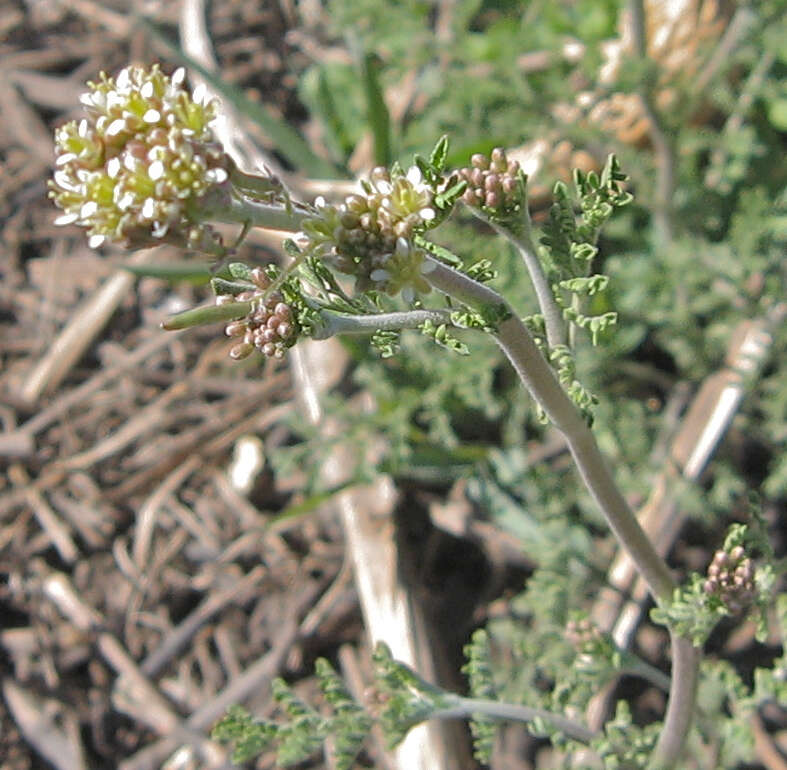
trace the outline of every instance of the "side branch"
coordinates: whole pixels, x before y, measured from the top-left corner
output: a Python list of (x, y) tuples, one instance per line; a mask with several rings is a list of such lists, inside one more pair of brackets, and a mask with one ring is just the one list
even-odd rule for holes
[(508, 309), (511, 316), (501, 323), (495, 336), (498, 343), (514, 367), (523, 383), (558, 429), (564, 434), (583, 480), (604, 514), (612, 530), (637, 565), (655, 597), (660, 601), (670, 602), (675, 584), (666, 564), (655, 550), (614, 481), (592, 433), (559, 383), (553, 371), (535, 344), (528, 330), (498, 293), (434, 259), (435, 266), (426, 277), (434, 287), (474, 308), (494, 307)]

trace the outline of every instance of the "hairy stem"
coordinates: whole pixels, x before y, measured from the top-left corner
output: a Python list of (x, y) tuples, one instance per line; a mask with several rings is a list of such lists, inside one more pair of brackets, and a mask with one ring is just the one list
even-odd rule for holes
[(395, 330), (417, 328), (429, 321), (437, 325), (446, 324), (451, 324), (451, 311), (445, 310), (437, 310), (420, 309), (416, 310), (384, 313), (368, 315), (355, 315), (339, 313), (327, 310), (321, 310), (320, 315), (324, 325), (312, 335), (313, 339), (324, 339), (339, 334), (369, 334), (378, 330)]
[(584, 482), (599, 505), (613, 531), (636, 563), (655, 597), (662, 601), (670, 601), (675, 585), (668, 568), (643, 531), (632, 511), (617, 487), (590, 430), (572, 402), (561, 387), (552, 369), (540, 352), (527, 329), (498, 293), (434, 259), (435, 266), (426, 277), (434, 287), (468, 305), (478, 308), (489, 307), (506, 308), (511, 316), (499, 325), (496, 335), (497, 341), (527, 388), (554, 424), (564, 435)]
[(201, 220), (206, 221), (242, 224), (248, 226), (293, 232), (299, 230), (305, 217), (313, 215), (309, 209), (301, 204), (294, 204), (287, 206), (279, 202), (268, 203), (243, 197), (228, 187), (211, 190), (201, 198), (195, 212)]
[(521, 233), (516, 234), (508, 229), (490, 221), (489, 223), (497, 233), (503, 236), (512, 243), (519, 253), (528, 271), (545, 324), (547, 341), (550, 348), (566, 343), (565, 325), (561, 311), (556, 302), (543, 270), (536, 246), (533, 242), (528, 212), (526, 221)]
[(672, 665), (670, 693), (664, 723), (651, 763), (650, 770), (671, 770), (678, 767), (692, 723), (695, 709), (701, 650), (694, 647), (689, 639), (683, 638), (671, 632)]
[(448, 705), (431, 715), (435, 718), (470, 718), (480, 716), (484, 716), (497, 719), (521, 722), (527, 722), (539, 718), (548, 722), (567, 736), (583, 743), (588, 743), (597, 735), (581, 723), (571, 720), (559, 714), (542, 709), (522, 705), (490, 700), (467, 698), (451, 694), (447, 697)]
[[(560, 385), (551, 368), (536, 346), (529, 332), (502, 297), (493, 290), (438, 262), (427, 278), (434, 287), (470, 306), (505, 308), (512, 314), (499, 325), (496, 335), (497, 341), (527, 388), (557, 428), (564, 434), (582, 479), (601, 509), (610, 527), (639, 570), (657, 601), (670, 603), (676, 585), (665, 562), (657, 553), (614, 481), (593, 435)], [(658, 770), (667, 770), (674, 767), (683, 749), (693, 716), (700, 654), (687, 639), (681, 637), (670, 627), (673, 662), (670, 696), (664, 725), (655, 754)]]

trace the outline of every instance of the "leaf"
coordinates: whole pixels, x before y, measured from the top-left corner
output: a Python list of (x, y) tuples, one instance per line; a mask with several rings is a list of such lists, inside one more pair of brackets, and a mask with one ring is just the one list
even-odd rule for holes
[(161, 328), (170, 331), (183, 329), (201, 325), (207, 325), (241, 318), (251, 311), (252, 303), (248, 302), (234, 302), (221, 305), (212, 305), (191, 309), (170, 317), (161, 324)]

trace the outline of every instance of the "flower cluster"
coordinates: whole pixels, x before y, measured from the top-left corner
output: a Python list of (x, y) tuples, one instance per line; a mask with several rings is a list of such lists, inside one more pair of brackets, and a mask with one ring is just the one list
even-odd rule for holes
[(708, 576), (704, 584), (704, 589), (707, 594), (718, 597), (731, 613), (739, 613), (752, 603), (756, 597), (755, 572), (751, 559), (745, 556), (744, 548), (739, 545), (729, 550), (719, 550), (715, 553), (707, 572)]
[(523, 174), (517, 161), (508, 159), (505, 150), (501, 148), (495, 148), (489, 157), (479, 153), (471, 156), (471, 166), (459, 170), (459, 178), (467, 182), (467, 187), (462, 196), (462, 200), (468, 205), (481, 210), (495, 221), (505, 222), (513, 216), (517, 216), (526, 204), (526, 191)]
[(226, 335), (239, 341), (230, 349), (230, 356), (234, 359), (242, 359), (247, 357), (256, 349), (267, 357), (282, 358), (287, 348), (295, 344), (298, 334), (298, 327), (291, 308), (278, 291), (271, 291), (271, 280), (259, 267), (250, 271), (250, 279), (255, 287), (235, 295), (221, 294), (216, 297), (216, 304), (220, 305), (232, 302), (252, 302), (252, 310), (243, 318), (231, 321), (225, 328)]
[(306, 250), (325, 260), (340, 272), (355, 276), (359, 291), (374, 289), (393, 294), (401, 292), (406, 299), (413, 299), (416, 292), (427, 293), (430, 288), (423, 276), (425, 271), (424, 252), (413, 244), (413, 236), (429, 227), (437, 216), (433, 205), (434, 191), (423, 179), (419, 169), (413, 165), (406, 173), (380, 167), (373, 170), (369, 179), (361, 181), (362, 193), (348, 195), (339, 206), (328, 205), (320, 199), (316, 202), (316, 216), (306, 220), (303, 226), (307, 241)]
[(209, 127), (215, 115), (215, 105), (196, 92), (191, 97), (183, 86), (185, 71), (179, 68), (170, 79), (155, 65), (149, 70), (138, 67), (126, 67), (114, 79), (102, 73), (99, 83), (87, 83), (90, 90), (80, 97), (87, 117), (65, 124), (56, 131), (56, 171), (50, 185), (50, 196), (63, 212), (56, 224), (77, 224), (88, 229), (91, 248), (109, 240), (122, 242), (128, 247), (144, 246), (163, 240), (216, 253), (217, 239), (208, 226), (201, 223), (192, 204), (213, 188), (227, 181), (231, 162)]

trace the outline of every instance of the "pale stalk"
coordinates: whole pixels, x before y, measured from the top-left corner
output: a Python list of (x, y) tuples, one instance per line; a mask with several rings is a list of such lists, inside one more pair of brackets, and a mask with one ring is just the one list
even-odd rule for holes
[[(434, 267), (426, 277), (435, 288), (471, 307), (504, 310), (510, 316), (500, 323), (494, 336), (528, 390), (557, 428), (563, 433), (583, 481), (599, 506), (610, 527), (639, 570), (657, 601), (667, 603), (671, 602), (676, 585), (665, 562), (657, 553), (614, 481), (592, 433), (559, 383), (553, 371), (535, 344), (528, 330), (502, 297), (490, 288), (433, 259)], [(665, 721), (654, 755), (654, 770), (669, 770), (675, 767), (682, 753), (693, 716), (700, 654), (688, 640), (681, 637), (670, 627), (673, 660), (672, 666), (671, 689)]]

